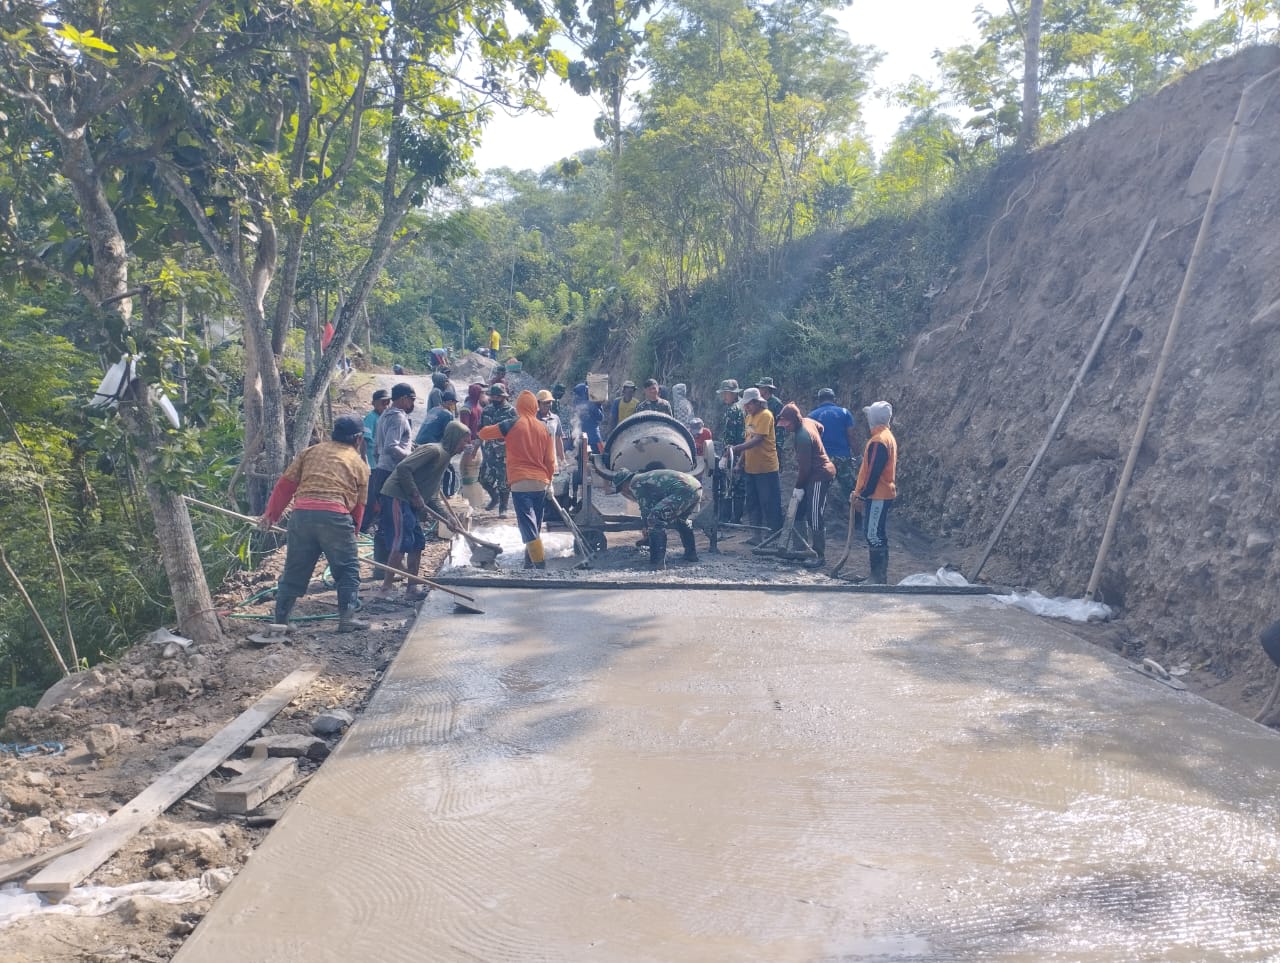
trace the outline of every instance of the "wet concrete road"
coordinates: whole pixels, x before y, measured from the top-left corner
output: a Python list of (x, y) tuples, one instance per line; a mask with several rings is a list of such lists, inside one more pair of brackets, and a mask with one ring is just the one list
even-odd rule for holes
[(484, 616), (454, 616), (440, 599), (431, 601), (370, 707), (178, 955), (180, 963), (241, 961), (636, 960), (1242, 961), (1276, 959), (1280, 951), (1279, 738), (1215, 705), (1157, 684), (1049, 623), (986, 599), (656, 591), (483, 591)]

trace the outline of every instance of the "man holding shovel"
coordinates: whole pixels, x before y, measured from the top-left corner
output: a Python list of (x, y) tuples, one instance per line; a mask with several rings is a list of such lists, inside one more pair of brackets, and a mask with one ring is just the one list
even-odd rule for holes
[(794, 489), (803, 494), (795, 519), (796, 523), (806, 522), (815, 556), (805, 560), (803, 564), (809, 568), (819, 568), (825, 565), (825, 512), (830, 486), (836, 475), (836, 469), (824, 449), (822, 425), (811, 418), (803, 417), (796, 403), (789, 403), (782, 408), (777, 424), (783, 429), (792, 432), (797, 468)]
[(280, 518), (292, 500), (295, 507), (289, 518), (285, 566), (277, 587), (274, 623), (287, 626), (294, 604), (305, 593), (320, 555), (324, 553), (337, 588), (339, 621), (338, 632), (347, 633), (370, 628), (368, 623), (354, 618), (359, 582), (358, 556), (356, 536), (365, 507), (370, 471), (363, 452), (364, 424), (352, 414), (336, 418), (330, 440), (310, 447), (299, 453), (276, 484), (258, 526), (268, 531)]

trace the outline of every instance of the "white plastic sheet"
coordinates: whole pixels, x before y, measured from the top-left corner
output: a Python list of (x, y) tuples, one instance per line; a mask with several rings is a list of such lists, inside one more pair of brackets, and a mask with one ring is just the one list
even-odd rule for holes
[(1038, 615), (1078, 622), (1105, 621), (1112, 619), (1113, 609), (1102, 603), (1082, 599), (1052, 598), (1046, 597), (1034, 591), (1024, 593), (1016, 592), (1009, 595), (997, 595), (993, 597), (997, 602), (1026, 610)]
[(57, 903), (48, 903), (39, 894), (26, 892), (21, 883), (16, 883), (0, 886), (0, 926), (6, 926), (18, 920), (40, 914), (59, 915), (102, 916), (114, 910), (123, 899), (134, 896), (145, 896), (165, 903), (182, 904), (199, 901), (213, 895), (226, 885), (224, 880), (210, 878), (210, 872), (199, 878), (176, 881), (147, 881), (117, 886), (87, 886), (75, 888)]
[(939, 586), (960, 587), (970, 585), (968, 581), (960, 572), (953, 569), (941, 567), (934, 574), (924, 573), (919, 573), (908, 576), (896, 583), (903, 586)]

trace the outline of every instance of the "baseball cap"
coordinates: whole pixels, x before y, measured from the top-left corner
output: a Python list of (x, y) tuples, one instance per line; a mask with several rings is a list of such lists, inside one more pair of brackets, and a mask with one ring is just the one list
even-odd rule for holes
[(372, 396), (372, 401), (375, 402), (383, 400), (388, 400), (391, 396), (389, 391), (383, 387), (375, 391)]
[(625, 389), (626, 388), (630, 388), (634, 389), (637, 387), (636, 383), (632, 380), (627, 380), (622, 383), (621, 387)]
[(332, 440), (342, 442), (349, 442), (364, 435), (364, 425), (361, 419), (352, 415), (344, 415), (336, 418), (331, 433)]
[(539, 403), (554, 401), (554, 397), (549, 390), (544, 389), (537, 392), (536, 398)]
[(834, 401), (836, 396), (834, 390), (830, 388), (821, 388), (816, 395), (818, 401)]
[(391, 399), (394, 401), (406, 396), (416, 398), (416, 393), (412, 385), (403, 382), (395, 384), (391, 390)]

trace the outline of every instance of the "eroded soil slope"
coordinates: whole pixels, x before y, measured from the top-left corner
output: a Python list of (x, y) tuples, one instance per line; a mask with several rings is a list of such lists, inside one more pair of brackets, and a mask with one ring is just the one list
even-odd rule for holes
[[(1088, 582), (1111, 502), (1159, 355), (1225, 140), (1244, 86), (1280, 65), (1280, 48), (1256, 48), (1203, 69), (1145, 101), (1036, 153), (1008, 170), (975, 229), (967, 252), (930, 302), (920, 336), (878, 390), (895, 402), (902, 453), (902, 511), (926, 528), (956, 537), (974, 563), (1040, 444), (1114, 296), (1151, 217), (1159, 219), (1153, 239), (1095, 366), (983, 576), (1079, 597)], [(1260, 90), (1242, 128), (1235, 157), (1199, 267), (1102, 584), (1104, 600), (1123, 606), (1127, 624), (1140, 627), (1150, 656), (1186, 658), (1222, 677), (1233, 674), (1257, 688), (1271, 683), (1256, 642), (1258, 629), (1278, 616), (1274, 589), (1280, 570), (1273, 477), (1280, 462), (1280, 271), (1280, 79)]]

